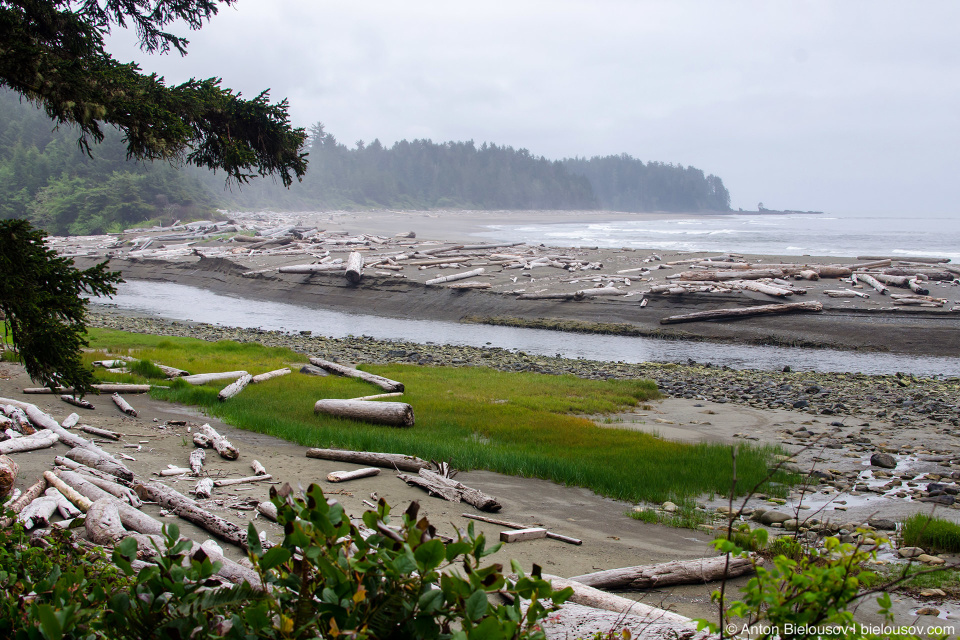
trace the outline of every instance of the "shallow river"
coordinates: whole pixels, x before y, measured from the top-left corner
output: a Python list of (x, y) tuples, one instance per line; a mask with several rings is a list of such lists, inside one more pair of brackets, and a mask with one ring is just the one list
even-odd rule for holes
[(960, 358), (916, 356), (810, 349), (738, 345), (632, 337), (566, 333), (546, 330), (467, 324), (439, 321), (401, 319), (361, 314), (353, 314), (282, 303), (259, 301), (213, 293), (199, 288), (171, 283), (130, 281), (118, 286), (118, 296), (101, 302), (125, 311), (169, 319), (267, 330), (306, 331), (330, 337), (367, 336), (382, 340), (400, 340), (418, 343), (456, 344), (479, 346), (493, 346), (524, 351), (533, 354), (606, 361), (641, 362), (685, 362), (691, 359), (739, 369), (782, 369), (786, 364), (795, 370), (876, 373), (904, 372), (919, 375), (960, 376)]

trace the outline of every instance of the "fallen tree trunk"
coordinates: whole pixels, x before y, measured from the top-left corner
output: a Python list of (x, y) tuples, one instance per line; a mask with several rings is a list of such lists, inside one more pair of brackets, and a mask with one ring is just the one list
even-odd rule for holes
[(94, 405), (84, 399), (75, 397), (74, 395), (64, 394), (60, 396), (61, 400), (69, 404), (83, 408), (92, 410), (96, 408)]
[(332, 399), (326, 399), (315, 402), (315, 413), (329, 415), (334, 417), (351, 419), (370, 423), (401, 427), (413, 427), (415, 421), (412, 407), (408, 403), (394, 402), (378, 402)]
[(185, 519), (194, 523), (224, 540), (246, 549), (248, 548), (246, 532), (239, 526), (205, 510), (194, 501), (171, 488), (157, 482), (151, 482), (144, 484), (136, 484), (135, 490), (141, 499), (154, 501)]
[(161, 370), (168, 378), (183, 377), (190, 375), (188, 371), (165, 365), (164, 365), (155, 362), (155, 366)]
[(202, 385), (210, 382), (224, 380), (231, 380), (239, 378), (242, 376), (247, 375), (247, 371), (232, 371), (230, 372), (211, 373), (201, 374), (196, 374), (182, 377), (182, 380), (192, 385)]
[(485, 268), (481, 267), (470, 271), (452, 274), (447, 276), (442, 276), (425, 281), (424, 285), (433, 285), (465, 279), (481, 275), (485, 272)]
[(628, 292), (624, 290), (617, 289), (614, 287), (595, 287), (597, 288), (578, 290), (574, 295), (574, 300), (581, 300), (589, 298), (608, 296), (622, 296), (627, 294)]
[(751, 281), (731, 281), (730, 284), (734, 284), (740, 288), (776, 297), (784, 297), (791, 296), (795, 293), (790, 289), (784, 287)]
[(50, 487), (43, 492), (46, 497), (54, 498), (57, 502), (57, 511), (64, 520), (69, 520), (81, 515), (81, 511), (55, 487)]
[(739, 279), (746, 280), (781, 277), (784, 275), (782, 269), (768, 269), (738, 270), (735, 269), (731, 270), (703, 271), (691, 271), (676, 275), (677, 277), (689, 281), (719, 281)]
[(133, 480), (134, 476), (132, 471), (108, 455), (85, 447), (75, 447), (66, 453), (66, 457), (77, 462), (117, 477), (128, 482)]
[(57, 500), (53, 498), (42, 496), (35, 499), (31, 502), (18, 514), (17, 519), (25, 529), (29, 530), (35, 527), (44, 527), (48, 524), (51, 517), (57, 510)]
[(218, 400), (221, 402), (225, 401), (239, 394), (251, 381), (253, 377), (249, 374), (247, 374), (242, 376), (233, 383), (222, 389), (218, 394)]
[(205, 459), (205, 451), (201, 448), (197, 448), (189, 455), (189, 461), (191, 472), (195, 475), (200, 475)]
[(419, 486), (431, 493), (458, 504), (461, 500), (483, 511), (495, 512), (501, 509), (500, 503), (494, 498), (478, 490), (468, 487), (457, 481), (440, 475), (434, 472), (424, 469), (420, 469), (417, 476), (409, 476), (405, 474), (398, 474), (399, 478), (408, 484)]
[(816, 271), (821, 278), (839, 278), (848, 277), (854, 272), (851, 268), (838, 265), (817, 265), (809, 267)]
[(416, 457), (400, 454), (373, 452), (363, 452), (344, 450), (312, 448), (306, 451), (306, 457), (342, 462), (368, 465), (402, 471), (418, 472), (422, 469), (427, 469), (431, 468), (431, 463)]
[(257, 375), (251, 377), (250, 384), (258, 384), (273, 378), (280, 377), (291, 373), (291, 369), (287, 368), (283, 368), (276, 370)]
[(72, 471), (75, 471), (124, 487), (130, 486), (130, 482), (122, 479), (110, 474), (68, 458), (57, 455), (54, 459), (55, 464)]
[(208, 424), (204, 424), (199, 429), (201, 434), (209, 438), (215, 451), (224, 459), (235, 460), (239, 457), (239, 452), (225, 437), (220, 434)]
[(81, 424), (79, 428), (85, 432), (115, 441), (120, 440), (123, 434), (118, 433), (84, 424)]
[(0, 442), (0, 454), (5, 454), (36, 450), (50, 447), (57, 443), (59, 439), (57, 434), (52, 431), (46, 430), (42, 430), (28, 436), (25, 436)]
[(345, 266), (341, 263), (324, 263), (320, 264), (291, 265), (278, 268), (278, 273), (297, 274), (310, 274), (322, 272), (327, 272), (342, 271)]
[(675, 561), (653, 565), (636, 566), (604, 571), (572, 577), (570, 579), (594, 588), (609, 590), (642, 590), (682, 584), (701, 584), (721, 580), (725, 577), (736, 577), (754, 572), (754, 561), (749, 558), (730, 557), (728, 567), (725, 555), (691, 560)]
[(345, 264), (345, 275), (348, 281), (352, 284), (358, 284), (361, 280), (364, 261), (363, 256), (361, 253), (354, 251), (349, 254)]
[[(19, 513), (29, 504), (43, 493), (48, 486), (46, 479), (42, 476), (36, 483), (32, 485), (17, 498), (4, 505), (4, 511), (11, 511), (15, 514)], [(6, 527), (10, 525), (12, 520), (5, 518), (0, 522), (0, 526)]]
[(542, 574), (543, 579), (550, 581), (555, 590), (561, 590), (570, 587), (574, 592), (568, 602), (597, 609), (647, 618), (656, 619), (659, 623), (677, 625), (687, 625), (694, 624), (690, 619), (683, 616), (620, 596), (614, 595), (572, 579), (566, 579), (548, 574)]
[(689, 314), (667, 317), (660, 320), (660, 324), (669, 324), (724, 319), (737, 319), (762, 315), (776, 315), (797, 312), (820, 312), (823, 308), (821, 302), (801, 302), (797, 303), (766, 305), (734, 309), (725, 309), (697, 312)]
[(80, 494), (93, 502), (106, 498), (115, 500), (124, 526), (131, 530), (148, 535), (157, 535), (162, 533), (162, 524), (157, 520), (135, 508), (126, 502), (116, 498), (106, 491), (95, 485), (88, 479), (75, 472), (67, 470), (56, 470), (56, 475)]
[(252, 470), (254, 471), (254, 474), (258, 476), (263, 475), (268, 475), (266, 470), (262, 463), (257, 460), (253, 460), (251, 463)]
[(344, 482), (357, 479), (376, 476), (380, 474), (380, 468), (368, 467), (350, 471), (336, 471), (332, 472), (327, 475), (327, 481), (334, 483)]
[(315, 357), (310, 357), (309, 360), (312, 364), (332, 373), (347, 377), (357, 378), (378, 386), (387, 392), (400, 392), (404, 391), (404, 386), (402, 383), (380, 376), (372, 374)]
[(272, 479), (271, 474), (266, 474), (262, 475), (257, 475), (240, 478), (216, 480), (214, 482), (214, 486), (219, 487), (230, 486), (238, 484), (253, 483), (263, 481), (268, 481)]
[(138, 412), (117, 393), (113, 393), (111, 398), (114, 403), (123, 413), (134, 417), (138, 417)]
[(376, 400), (393, 397), (399, 397), (403, 396), (403, 392), (394, 392), (390, 393), (386, 393), (364, 396), (349, 399), (355, 401), (367, 401)]
[(106, 498), (93, 502), (87, 512), (84, 524), (87, 536), (92, 542), (101, 545), (112, 545), (127, 536), (127, 532), (122, 523), (118, 507), (115, 501)]
[(75, 490), (60, 477), (51, 471), (45, 471), (43, 475), (49, 485), (59, 490), (62, 494), (82, 512), (86, 513), (93, 502)]
[(247, 582), (250, 586), (259, 591), (266, 591), (266, 587), (257, 572), (238, 563), (224, 556), (223, 552), (217, 544), (211, 540), (207, 540), (192, 551), (191, 556), (198, 561), (201, 557), (198, 552), (201, 551), (208, 557), (211, 562), (219, 562), (221, 567), (217, 574), (236, 584)]
[(861, 281), (873, 288), (882, 295), (888, 294), (889, 290), (885, 285), (872, 276), (864, 273), (855, 273), (851, 275), (857, 281)]
[(640, 604), (634, 608), (649, 607), (650, 613), (638, 615), (616, 613), (574, 603), (566, 603), (557, 610), (553, 612), (539, 624), (548, 640), (568, 640), (572, 638), (583, 638), (606, 637), (612, 632), (619, 636), (626, 631), (633, 640), (715, 640), (720, 637), (705, 631), (697, 631), (695, 622), (686, 618), (684, 622), (673, 622), (673, 613)]

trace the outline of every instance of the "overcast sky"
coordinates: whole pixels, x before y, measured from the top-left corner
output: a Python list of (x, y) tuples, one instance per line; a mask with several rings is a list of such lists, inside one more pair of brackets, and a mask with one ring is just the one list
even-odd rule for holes
[(345, 144), (378, 138), (386, 145), (403, 138), (488, 141), (523, 148), (550, 158), (628, 153), (641, 159), (692, 165), (723, 178), (735, 206), (823, 210), (838, 213), (960, 214), (960, 2), (755, 1), (535, 0), (350, 0), (239, 0), (200, 31), (186, 33), (191, 42), (187, 57), (141, 55), (129, 34), (115, 33), (109, 49), (121, 61), (134, 60), (174, 82), (216, 76), (249, 98), (270, 87), (273, 99), (289, 98), (293, 121), (302, 127), (320, 121)]

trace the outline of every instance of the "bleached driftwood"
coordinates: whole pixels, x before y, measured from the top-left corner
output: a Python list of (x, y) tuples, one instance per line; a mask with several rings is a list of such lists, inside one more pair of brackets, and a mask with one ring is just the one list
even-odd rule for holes
[(63, 496), (76, 506), (81, 511), (85, 513), (93, 502), (82, 495), (55, 473), (51, 471), (45, 471), (43, 475), (49, 486), (58, 489)]
[(337, 272), (345, 270), (343, 263), (322, 263), (320, 264), (314, 264), (292, 265), (280, 267), (278, 273), (297, 274), (309, 274), (325, 272)]
[(84, 424), (81, 424), (79, 428), (85, 432), (115, 441), (123, 437), (123, 434), (99, 428)]
[(351, 252), (348, 256), (345, 265), (345, 275), (348, 281), (353, 284), (359, 283), (361, 279), (364, 262), (362, 254), (358, 252)]
[(200, 560), (199, 550), (212, 562), (219, 562), (221, 567), (217, 574), (236, 584), (247, 582), (250, 586), (259, 591), (265, 591), (266, 588), (257, 572), (225, 557), (221, 548), (213, 540), (207, 540), (192, 550), (191, 557)]
[(115, 405), (119, 408), (121, 412), (134, 417), (138, 417), (138, 412), (124, 399), (117, 393), (113, 393), (111, 397)]
[(102, 454), (95, 450), (83, 447), (75, 447), (66, 453), (66, 457), (77, 462), (115, 476), (126, 481), (132, 481), (134, 477), (133, 472), (124, 465), (107, 454)]
[(573, 595), (567, 602), (607, 611), (611, 611), (620, 614), (628, 614), (636, 616), (655, 618), (661, 623), (677, 624), (682, 626), (692, 624), (690, 619), (675, 613), (667, 611), (626, 598), (608, 593), (572, 579), (566, 579), (548, 574), (542, 574), (543, 578), (550, 581), (555, 590), (561, 590), (569, 587), (574, 591)]
[(183, 380), (189, 384), (198, 386), (210, 382), (224, 380), (234, 380), (248, 374), (246, 371), (232, 371), (230, 372), (211, 373), (201, 374), (196, 374), (182, 377)]
[(198, 525), (222, 539), (247, 549), (247, 538), (246, 533), (241, 527), (226, 520), (200, 507), (196, 502), (173, 489), (157, 482), (149, 482), (145, 484), (136, 484), (135, 490), (142, 500), (151, 500), (172, 511), (181, 517)]
[[(508, 521), (496, 519), (475, 514), (462, 513), (461, 515), (466, 518), (506, 527), (513, 529), (524, 529), (530, 525), (525, 525)], [(554, 539), (576, 545), (582, 545), (583, 540), (555, 533), (548, 530), (545, 537)]]
[(43, 494), (47, 497), (54, 498), (57, 502), (57, 510), (63, 519), (71, 519), (80, 515), (81, 511), (72, 503), (55, 487), (48, 487)]
[(212, 448), (213, 444), (212, 440), (207, 436), (199, 432), (194, 432), (192, 440), (196, 446), (202, 448), (207, 449)]
[(470, 271), (452, 274), (447, 276), (442, 276), (425, 281), (424, 285), (434, 285), (461, 280), (481, 275), (485, 272), (485, 268), (481, 267)]
[(670, 324), (725, 319), (737, 319), (762, 315), (776, 315), (797, 312), (817, 312), (822, 311), (822, 303), (814, 301), (784, 304), (764, 305), (732, 309), (724, 309), (698, 312), (675, 316), (666, 317), (660, 320), (660, 324)]
[[(32, 485), (18, 497), (12, 500), (4, 506), (4, 511), (11, 511), (15, 514), (19, 513), (28, 505), (42, 494), (48, 486), (46, 479), (42, 476), (36, 483)], [(5, 518), (0, 522), (0, 526), (6, 527), (12, 523), (10, 519)]]
[(156, 363), (155, 364), (168, 378), (181, 377), (189, 376), (189, 372), (184, 370), (169, 366)]
[(794, 295), (794, 291), (785, 287), (777, 286), (755, 281), (747, 281), (730, 281), (730, 284), (733, 284), (744, 290), (752, 291), (775, 297), (785, 297)]
[(122, 523), (118, 507), (115, 501), (105, 498), (93, 502), (87, 512), (84, 524), (87, 536), (92, 542), (101, 545), (113, 545), (128, 534)]
[(250, 463), (255, 475), (267, 475), (267, 472), (264, 466), (258, 460), (254, 460)]
[(467, 282), (463, 283), (446, 284), (447, 289), (457, 290), (480, 289), (488, 289), (492, 288), (492, 284), (488, 282)]
[(189, 455), (189, 461), (191, 472), (195, 475), (200, 475), (205, 459), (205, 452), (203, 448), (197, 448)]
[(720, 637), (705, 631), (697, 631), (695, 622), (684, 618), (685, 622), (674, 622), (672, 618), (676, 614), (637, 603), (635, 610), (652, 609), (649, 613), (638, 615), (617, 613), (573, 603), (565, 603), (560, 609), (552, 613), (539, 624), (548, 640), (568, 640), (572, 638), (620, 637), (622, 632), (628, 631), (631, 640), (715, 640)]
[(277, 522), (278, 513), (276, 505), (269, 501), (259, 502), (257, 506), (257, 511), (272, 521)]
[(125, 487), (130, 485), (129, 481), (118, 477), (68, 458), (61, 456), (56, 456), (54, 459), (55, 464), (68, 470), (75, 471)]
[(418, 472), (422, 469), (429, 469), (432, 465), (428, 461), (412, 456), (400, 454), (375, 452), (362, 452), (346, 450), (311, 448), (306, 451), (306, 457), (342, 462), (367, 465), (403, 471)]
[(213, 478), (206, 477), (199, 480), (195, 486), (194, 493), (197, 498), (205, 499), (211, 497), (214, 486)]
[(728, 577), (736, 577), (753, 572), (755, 567), (753, 560), (749, 558), (731, 557), (728, 565), (726, 556), (717, 556), (690, 560), (675, 561), (653, 565), (644, 565), (615, 569), (577, 576), (569, 579), (595, 588), (609, 590), (642, 590), (682, 584), (702, 584), (723, 579), (724, 575)]
[(412, 427), (415, 422), (413, 410), (409, 404), (398, 402), (378, 402), (332, 399), (323, 399), (315, 403), (315, 413), (379, 424), (402, 427)]
[(327, 481), (334, 483), (344, 482), (357, 479), (376, 476), (380, 474), (380, 468), (368, 467), (350, 471), (336, 471), (332, 472), (327, 475)]
[(355, 401), (367, 401), (376, 400), (393, 397), (399, 397), (403, 396), (403, 392), (395, 392), (391, 393), (387, 393), (364, 396), (349, 399)]
[(83, 398), (79, 398), (73, 395), (69, 394), (64, 394), (60, 396), (61, 400), (69, 404), (83, 408), (92, 410), (95, 409), (95, 406)]
[(309, 360), (312, 364), (325, 370), (338, 375), (360, 379), (375, 385), (387, 392), (400, 392), (404, 391), (404, 386), (402, 383), (380, 376), (342, 365), (315, 357), (310, 357)]
[(408, 484), (418, 486), (433, 494), (458, 504), (461, 500), (483, 511), (495, 512), (500, 510), (501, 506), (496, 499), (478, 490), (468, 487), (457, 481), (440, 475), (434, 472), (424, 469), (419, 469), (417, 477), (404, 474), (398, 474), (399, 478)]
[(230, 486), (238, 484), (252, 483), (271, 480), (272, 476), (268, 474), (264, 475), (257, 475), (232, 479), (222, 479), (214, 481), (214, 486), (219, 487)]
[(71, 413), (61, 422), (61, 426), (65, 429), (71, 429), (79, 423), (80, 417), (77, 413)]
[(611, 286), (607, 287), (598, 287), (590, 289), (586, 289), (578, 290), (574, 295), (574, 300), (580, 300), (597, 297), (616, 296), (622, 296), (627, 294), (628, 292)]
[(239, 394), (251, 381), (253, 377), (249, 374), (247, 374), (242, 376), (237, 380), (220, 391), (218, 395), (218, 400), (222, 402)]
[(50, 447), (57, 443), (59, 439), (58, 435), (52, 431), (46, 430), (42, 430), (30, 435), (8, 440), (0, 442), (0, 454), (5, 454), (36, 450)]
[[(134, 394), (149, 393), (152, 385), (117, 383), (103, 383), (91, 385), (93, 389), (101, 393), (112, 393), (116, 392), (121, 393)], [(23, 388), (23, 394), (70, 394), (74, 393), (74, 389), (70, 387), (57, 387), (55, 391), (43, 386), (38, 388)]]
[(41, 496), (30, 502), (17, 516), (17, 521), (21, 523), (25, 529), (29, 530), (35, 527), (44, 527), (48, 524), (51, 517), (57, 510), (57, 500), (51, 497)]
[(238, 450), (225, 437), (220, 434), (208, 424), (204, 424), (199, 429), (201, 434), (209, 438), (215, 451), (222, 457), (229, 460), (236, 460), (239, 456)]
[(99, 487), (94, 485), (89, 479), (75, 472), (67, 470), (57, 470), (56, 475), (79, 493), (93, 502), (106, 498), (115, 500), (124, 526), (129, 529), (143, 534), (154, 535), (162, 533), (162, 525), (159, 521), (144, 513), (137, 508), (113, 496)]
[(174, 465), (168, 465), (168, 468), (162, 470), (156, 473), (161, 477), (181, 476), (192, 472), (189, 468), (178, 467)]
[(258, 384), (273, 378), (280, 377), (291, 373), (291, 369), (287, 368), (282, 368), (280, 369), (253, 376), (250, 381), (251, 384)]
[(885, 285), (872, 276), (864, 273), (855, 273), (851, 275), (855, 280), (863, 282), (873, 288), (882, 295), (886, 295), (889, 291)]

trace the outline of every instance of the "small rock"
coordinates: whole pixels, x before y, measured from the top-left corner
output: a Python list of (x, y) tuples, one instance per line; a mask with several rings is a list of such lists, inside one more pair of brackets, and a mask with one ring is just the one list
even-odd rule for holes
[(892, 455), (885, 453), (875, 453), (871, 456), (870, 461), (871, 465), (883, 468), (894, 469), (897, 465), (896, 459)]
[(925, 589), (920, 592), (920, 597), (944, 597), (947, 595), (943, 590), (935, 588)]
[(927, 554), (921, 554), (916, 557), (918, 561), (922, 562), (926, 564), (935, 565), (940, 565), (945, 563), (944, 559), (939, 557)]
[(918, 609), (915, 613), (915, 615), (926, 615), (939, 616), (940, 612), (938, 609), (930, 607), (925, 607)]
[(759, 518), (759, 523), (767, 525), (771, 525), (779, 523), (783, 523), (792, 519), (792, 516), (778, 511), (771, 510), (763, 513)]
[(896, 523), (892, 520), (880, 518), (873, 518), (868, 521), (869, 525), (874, 528), (880, 530), (884, 530), (891, 531), (896, 530)]
[(673, 513), (677, 511), (678, 507), (676, 504), (670, 501), (665, 501), (661, 506), (662, 510), (669, 513)]

